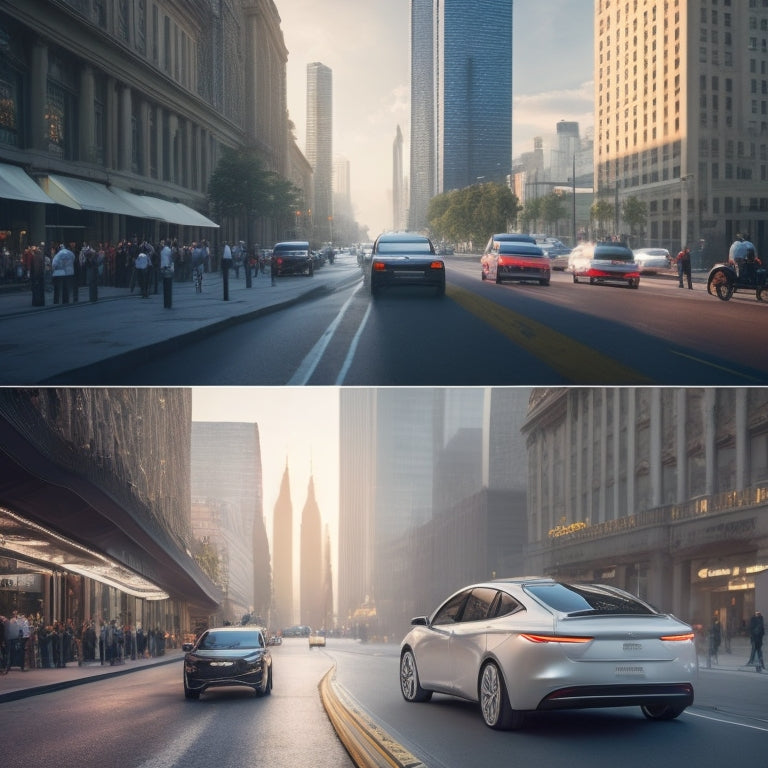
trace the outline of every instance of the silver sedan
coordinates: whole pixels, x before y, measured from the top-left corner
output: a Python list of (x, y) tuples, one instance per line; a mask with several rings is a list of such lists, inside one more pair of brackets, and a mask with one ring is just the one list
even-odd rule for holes
[(516, 729), (522, 727), (525, 711), (599, 707), (640, 706), (647, 719), (666, 720), (675, 718), (692, 703), (698, 666), (692, 628), (670, 615), (660, 613), (646, 603), (624, 591), (605, 585), (568, 584), (545, 578), (513, 578), (471, 585), (453, 594), (430, 617), (416, 617), (400, 648), (400, 683), (402, 695), (409, 702), (429, 701), (434, 691), (479, 702), (484, 722), (493, 729)]

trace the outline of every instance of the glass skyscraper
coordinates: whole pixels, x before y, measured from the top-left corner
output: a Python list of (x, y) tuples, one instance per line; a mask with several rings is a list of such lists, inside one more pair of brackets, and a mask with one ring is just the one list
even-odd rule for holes
[(409, 226), (416, 229), (425, 227), (429, 198), (436, 194), (486, 181), (504, 181), (511, 170), (512, 152), (512, 0), (478, 0), (469, 4), (464, 0), (411, 0), (411, 98), (412, 102), (411, 167), (411, 204)]

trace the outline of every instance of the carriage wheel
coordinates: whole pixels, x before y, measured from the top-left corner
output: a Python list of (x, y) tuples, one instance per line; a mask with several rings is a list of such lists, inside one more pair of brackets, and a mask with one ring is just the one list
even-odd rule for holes
[(717, 270), (711, 274), (708, 284), (708, 292), (715, 295), (723, 301), (728, 301), (732, 296), (734, 292), (734, 284), (733, 280), (725, 270)]

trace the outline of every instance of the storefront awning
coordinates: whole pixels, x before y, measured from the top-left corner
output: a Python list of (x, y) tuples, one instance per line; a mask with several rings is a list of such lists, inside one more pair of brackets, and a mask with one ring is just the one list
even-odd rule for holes
[(144, 213), (112, 192), (107, 186), (91, 181), (51, 174), (41, 179), (43, 188), (52, 201), (63, 206), (79, 210), (86, 210), (146, 218)]
[(181, 203), (177, 203), (146, 195), (140, 195), (115, 187), (111, 187), (112, 192), (121, 199), (134, 207), (144, 211), (143, 216), (174, 224), (199, 227), (218, 228), (218, 225), (192, 208)]
[(0, 163), (0, 198), (10, 199), (23, 201), (49, 204), (54, 202), (21, 167)]

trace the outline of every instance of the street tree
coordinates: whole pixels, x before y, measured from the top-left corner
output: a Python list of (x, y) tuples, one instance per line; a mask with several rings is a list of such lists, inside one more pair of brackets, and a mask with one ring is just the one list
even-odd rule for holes
[(637, 235), (641, 235), (644, 230), (647, 219), (647, 203), (634, 196), (630, 196), (623, 200), (621, 211), (623, 221), (629, 226), (630, 234), (633, 238)]
[(552, 192), (541, 199), (541, 218), (547, 227), (547, 231), (551, 233), (555, 231), (556, 226), (558, 222), (566, 217), (567, 213), (566, 204), (567, 194)]
[(612, 221), (614, 217), (615, 211), (614, 205), (604, 199), (600, 198), (592, 204), (590, 211), (590, 217), (592, 221), (597, 223), (597, 239), (607, 237), (607, 226), (608, 222)]
[(523, 231), (534, 232), (538, 229), (538, 224), (542, 216), (543, 198), (537, 197), (527, 200), (518, 217), (519, 228)]

